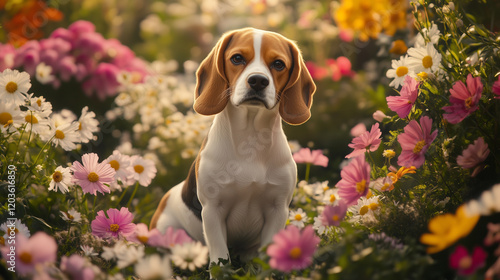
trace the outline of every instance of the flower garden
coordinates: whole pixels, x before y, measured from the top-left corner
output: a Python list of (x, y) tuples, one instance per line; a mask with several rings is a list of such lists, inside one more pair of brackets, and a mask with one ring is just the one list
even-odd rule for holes
[[(0, 276), (5, 279), (216, 279), (500, 279), (500, 22), (498, 1), (356, 0), (273, 1), (253, 0), (229, 1), (135, 1), (17, 0), (0, 2), (0, 253)], [(225, 31), (248, 26), (277, 32), (297, 42), (316, 85), (311, 120), (300, 126), (283, 126), (298, 167), (298, 180), (286, 227), (248, 263), (235, 258), (230, 262), (208, 263), (208, 248), (181, 230), (170, 228), (164, 233), (147, 228), (162, 195), (185, 177), (210, 127), (213, 117), (197, 115), (192, 109), (197, 67)]]

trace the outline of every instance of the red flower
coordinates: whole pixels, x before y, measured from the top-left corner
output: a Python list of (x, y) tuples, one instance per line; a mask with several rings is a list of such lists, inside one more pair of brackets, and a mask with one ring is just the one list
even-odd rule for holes
[(464, 276), (473, 274), (477, 269), (483, 266), (487, 257), (487, 253), (480, 247), (476, 246), (473, 251), (472, 255), (470, 255), (465, 247), (461, 245), (458, 245), (455, 250), (450, 257), (449, 262), (450, 267), (456, 270), (458, 274)]

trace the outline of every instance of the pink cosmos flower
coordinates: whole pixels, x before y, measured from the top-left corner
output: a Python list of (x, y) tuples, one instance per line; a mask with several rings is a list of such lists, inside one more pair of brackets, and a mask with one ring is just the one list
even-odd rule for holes
[(297, 152), (293, 154), (293, 157), (296, 163), (308, 163), (325, 167), (327, 167), (328, 163), (328, 157), (324, 156), (321, 150), (314, 150), (312, 151), (308, 148), (302, 148)]
[(127, 239), (127, 240), (139, 243), (145, 244), (149, 244), (150, 240), (155, 238), (155, 236), (159, 236), (161, 235), (158, 229), (152, 229), (150, 232), (147, 225), (143, 223), (138, 223), (140, 224), (137, 224), (134, 232)]
[(89, 266), (84, 258), (76, 254), (74, 254), (69, 257), (63, 256), (61, 260), (61, 264), (60, 266), (61, 270), (73, 280), (85, 280), (94, 279), (95, 275), (93, 269)]
[(464, 276), (473, 274), (475, 271), (483, 266), (487, 257), (487, 253), (481, 247), (477, 246), (473, 249), (472, 255), (469, 255), (467, 248), (461, 245), (458, 245), (455, 250), (450, 257), (449, 262), (450, 267), (456, 270), (458, 274)]
[(96, 218), (91, 223), (92, 233), (96, 236), (103, 238), (108, 238), (124, 236), (126, 237), (134, 233), (136, 225), (132, 223), (133, 217), (132, 213), (126, 207), (122, 207), (120, 210), (112, 208), (107, 210), (105, 215), (103, 210), (99, 211)]
[(151, 236), (148, 242), (149, 245), (157, 247), (171, 248), (175, 245), (181, 245), (185, 243), (191, 242), (193, 241), (187, 234), (183, 229), (176, 229), (172, 227), (168, 227), (165, 234), (155, 234)]
[(321, 220), (323, 225), (326, 226), (339, 226), (340, 223), (344, 218), (347, 212), (347, 205), (341, 198), (335, 206), (329, 205), (325, 206), (324, 210), (321, 215)]
[(353, 137), (357, 137), (367, 131), (366, 126), (364, 123), (359, 123), (353, 127), (350, 131), (350, 135)]
[(398, 137), (398, 141), (403, 149), (398, 159), (398, 165), (403, 166), (414, 166), (418, 169), (425, 162), (425, 154), (429, 147), (436, 137), (438, 131), (434, 130), (431, 134), (432, 123), (432, 119), (424, 115), (420, 120), (420, 125), (413, 119), (404, 129), (404, 133), (401, 133)]
[[(28, 275), (34, 273), (37, 266), (55, 262), (57, 257), (57, 245), (54, 238), (43, 232), (38, 232), (28, 239), (23, 235), (16, 236), (15, 259), (16, 271), (21, 275)], [(7, 246), (2, 249), (2, 253), (5, 260), (11, 260), (8, 255), (10, 252)]]
[(494, 82), (492, 89), (492, 91), (495, 95), (494, 99), (500, 99), (500, 75), (497, 80), (497, 81)]
[(357, 137), (353, 139), (351, 143), (347, 146), (354, 149), (354, 151), (347, 155), (346, 158), (350, 158), (358, 156), (365, 153), (367, 151), (373, 152), (373, 151), (377, 150), (381, 142), (380, 138), (382, 133), (379, 128), (379, 123), (376, 123), (372, 126), (370, 132), (366, 131)]
[(315, 235), (312, 225), (305, 227), (302, 232), (297, 227), (292, 225), (282, 230), (273, 236), (273, 242), (267, 249), (267, 253), (271, 258), (269, 263), (272, 268), (285, 272), (289, 272), (293, 270), (299, 270), (309, 266), (312, 262), (312, 257), (321, 239)]
[(110, 184), (114, 181), (115, 171), (107, 162), (98, 163), (98, 155), (94, 153), (90, 153), (82, 155), (82, 161), (83, 165), (76, 161), (73, 163), (72, 170), (74, 174), (75, 183), (81, 186), (84, 193), (89, 193), (95, 195), (97, 191), (103, 193), (110, 193), (110, 189), (104, 184)]
[(480, 77), (473, 77), (470, 73), (466, 79), (467, 86), (461, 81), (457, 81), (450, 90), (451, 95), (450, 98), (451, 106), (446, 106), (442, 108), (446, 113), (442, 116), (450, 123), (455, 124), (460, 122), (464, 119), (470, 114), (478, 109), (478, 105), (483, 89), (483, 85)]
[(413, 78), (407, 75), (405, 78), (404, 84), (400, 92), (400, 96), (392, 96), (386, 97), (387, 102), (389, 108), (393, 111), (397, 113), (400, 118), (406, 118), (410, 112), (418, 96), (418, 89), (419, 83)]
[(485, 167), (481, 163), (487, 158), (490, 152), (488, 145), (484, 140), (483, 137), (479, 137), (479, 138), (475, 140), (473, 144), (471, 144), (463, 151), (461, 155), (457, 157), (457, 164), (461, 166), (463, 169), (467, 169), (474, 168), (474, 170), (470, 177), (474, 177)]
[(345, 167), (341, 171), (341, 175), (342, 179), (336, 185), (339, 189), (338, 193), (342, 200), (344, 200), (346, 205), (349, 206), (356, 204), (358, 199), (368, 193), (370, 180), (370, 166), (365, 160), (365, 155), (361, 155), (356, 157)]

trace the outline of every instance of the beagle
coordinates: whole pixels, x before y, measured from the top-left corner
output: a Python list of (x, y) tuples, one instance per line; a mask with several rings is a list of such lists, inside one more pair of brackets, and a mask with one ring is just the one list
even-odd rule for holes
[(295, 43), (276, 33), (249, 28), (245, 28), (225, 33), (197, 70), (194, 108), (197, 113), (216, 116), (197, 157), (190, 168), (187, 179), (172, 188), (164, 195), (150, 223), (150, 228), (156, 228), (163, 232), (169, 227), (184, 229), (192, 238), (203, 242), (208, 246), (210, 261), (216, 263), (221, 259), (229, 260), (229, 251), (244, 261), (253, 258), (259, 249), (272, 241), (272, 236), (285, 226), (294, 189), (296, 185), (297, 169), (282, 128), (282, 120), (293, 125), (301, 124), (309, 120), (313, 94), (316, 87), (304, 63), (300, 52)]

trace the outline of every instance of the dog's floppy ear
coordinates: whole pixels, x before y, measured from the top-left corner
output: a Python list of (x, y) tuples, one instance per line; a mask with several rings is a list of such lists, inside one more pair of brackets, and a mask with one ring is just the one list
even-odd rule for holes
[(203, 115), (212, 115), (221, 112), (227, 104), (229, 97), (225, 92), (228, 88), (229, 84), (225, 75), (224, 66), (224, 53), (234, 34), (234, 32), (223, 35), (223, 36), (209, 54), (202, 62), (196, 73), (197, 81), (195, 92), (195, 101), (193, 107), (196, 112)]
[(316, 86), (304, 62), (301, 54), (298, 48), (294, 43), (290, 41), (289, 46), (293, 60), (293, 67), (292, 67), (288, 82), (281, 94), (280, 99), (279, 112), (284, 121), (293, 125), (298, 125), (307, 121), (311, 115), (310, 110), (312, 103), (312, 97), (316, 89)]

